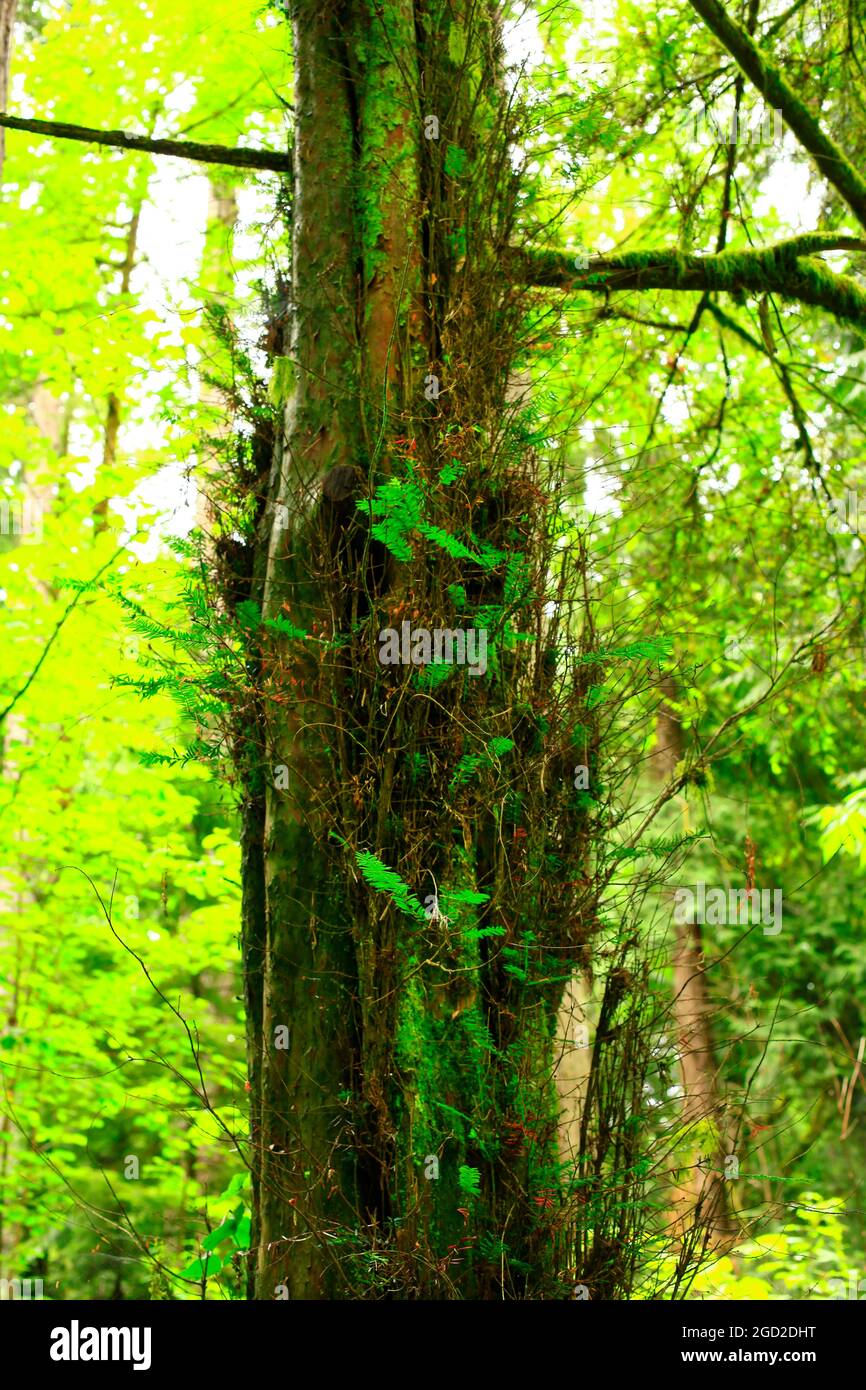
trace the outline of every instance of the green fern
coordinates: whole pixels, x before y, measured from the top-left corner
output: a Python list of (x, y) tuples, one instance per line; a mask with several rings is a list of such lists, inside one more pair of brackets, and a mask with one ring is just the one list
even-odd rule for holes
[(616, 660), (630, 660), (637, 659), (660, 660), (671, 655), (673, 644), (672, 638), (663, 636), (639, 640), (618, 648), (602, 648), (575, 658), (575, 665), (587, 665)]
[(152, 751), (138, 751), (137, 755), (140, 762), (144, 767), (166, 766), (184, 767), (195, 761), (213, 761), (220, 756), (220, 748), (209, 745), (198, 739), (194, 740), (181, 754), (173, 749), (171, 754), (165, 754)]
[(409, 887), (396, 872), (383, 863), (376, 855), (369, 851), (356, 851), (355, 856), (357, 864), (364, 879), (375, 891), (387, 894), (398, 909), (413, 917), (424, 924), (427, 920), (425, 911)]
[(466, 559), (477, 563), (480, 559), (476, 554), (455, 537), (440, 527), (426, 523), (419, 523), (417, 528), (420, 534), (437, 545), (455, 559)]
[(454, 663), (443, 661), (433, 661), (430, 665), (416, 671), (413, 675), (414, 684), (421, 689), (433, 690), (450, 678), (456, 669)]
[(264, 620), (264, 627), (290, 639), (305, 639), (309, 636), (308, 631), (298, 628), (287, 619), (281, 616), (271, 619)]
[(458, 1172), (458, 1182), (461, 1192), (468, 1197), (475, 1197), (480, 1196), (480, 1183), (481, 1175), (479, 1169), (466, 1165), (460, 1165)]

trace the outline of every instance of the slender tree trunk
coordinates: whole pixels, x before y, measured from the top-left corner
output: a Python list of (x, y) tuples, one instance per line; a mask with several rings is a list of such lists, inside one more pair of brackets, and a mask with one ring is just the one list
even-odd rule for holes
[[(238, 215), (237, 202), (233, 188), (220, 186), (210, 179), (208, 183), (205, 246), (201, 270), (202, 285), (209, 305), (229, 310), (235, 285), (232, 267), (232, 235)], [(231, 419), (232, 405), (218, 385), (206, 378), (202, 382), (199, 400), (205, 411), (213, 411), (215, 422), (207, 425), (208, 455), (199, 463), (196, 498), (196, 526), (209, 534), (213, 532), (214, 520), (211, 492), (222, 461), (209, 449), (212, 443), (218, 455), (231, 436)], [(226, 345), (214, 340), (213, 345), (215, 361), (219, 362), (219, 353)], [(210, 377), (210, 363), (205, 362), (205, 377)]]
[[(6, 113), (7, 105), (13, 29), (18, 0), (0, 0), (0, 112)], [(5, 154), (5, 131), (0, 127), (0, 183), (2, 183)]]
[(557, 1020), (557, 1035), (558, 1047), (555, 1072), (556, 1086), (560, 1104), (558, 1135), (559, 1151), (563, 1164), (572, 1170), (579, 1162), (584, 1114), (592, 1067), (592, 989), (590, 980), (585, 973), (574, 976), (565, 989)]
[[(132, 271), (135, 267), (140, 219), (143, 200), (138, 200), (135, 206), (127, 230), (124, 255), (121, 272), (120, 298), (129, 294)], [(116, 459), (117, 441), (121, 417), (121, 404), (119, 396), (114, 392), (109, 392), (103, 443), (103, 467), (112, 467)]]
[[(726, 1152), (724, 1114), (717, 1087), (717, 1071), (711, 1031), (711, 1005), (708, 992), (700, 923), (674, 923), (672, 1018), (676, 1032), (683, 1087), (682, 1125), (695, 1133), (706, 1120), (718, 1134), (718, 1143), (712, 1146), (712, 1153), (700, 1156), (709, 1160), (709, 1169), (696, 1165), (689, 1180), (675, 1196), (679, 1212), (677, 1223), (683, 1233), (692, 1232), (691, 1240), (703, 1238), (703, 1232), (710, 1243), (718, 1244), (730, 1235), (731, 1229), (724, 1166)], [(673, 676), (665, 676), (661, 688), (664, 699), (657, 716), (654, 767), (661, 782), (669, 781), (684, 755), (681, 721), (675, 711), (678, 689)]]
[[(106, 470), (113, 467), (116, 461), (118, 439), (122, 414), (121, 396), (115, 390), (108, 393), (103, 434), (102, 467)], [(138, 235), (143, 197), (139, 197), (136, 201), (127, 227), (123, 261), (121, 265), (121, 282), (119, 296), (121, 300), (129, 294), (132, 271), (135, 267), (138, 244)], [(103, 531), (107, 523), (109, 499), (107, 495), (93, 509), (96, 533)]]

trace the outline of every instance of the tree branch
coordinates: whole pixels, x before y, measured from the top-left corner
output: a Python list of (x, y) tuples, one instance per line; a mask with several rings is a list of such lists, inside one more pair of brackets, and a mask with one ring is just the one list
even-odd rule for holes
[(835, 273), (814, 257), (816, 252), (838, 249), (866, 251), (866, 240), (832, 234), (810, 233), (761, 249), (701, 256), (665, 249), (634, 252), (591, 258), (585, 270), (575, 270), (573, 253), (512, 250), (505, 259), (505, 270), (516, 283), (569, 291), (586, 291), (608, 295), (611, 291), (665, 289), (678, 291), (777, 294), (780, 298), (825, 309), (838, 318), (866, 326), (866, 289), (851, 277)]
[(26, 693), (37, 676), (52, 647), (83, 596), (91, 591), (105, 572), (124, 551), (125, 547), (119, 547), (98, 571), (90, 582), (78, 590), (57, 622), (36, 663), (28, 677), (0, 712), (0, 732), (7, 717)]
[(285, 173), (291, 169), (290, 155), (268, 151), (164, 139), (154, 139), (117, 130), (98, 130), (71, 124), (0, 115), (0, 129), (16, 130), (63, 139), (181, 158), (204, 163)]
[(731, 18), (719, 0), (689, 0), (691, 6), (737, 62), (772, 108), (778, 110), (803, 147), (812, 155), (821, 172), (847, 203), (862, 225), (866, 228), (866, 182), (788, 84), (782, 75), (744, 29)]

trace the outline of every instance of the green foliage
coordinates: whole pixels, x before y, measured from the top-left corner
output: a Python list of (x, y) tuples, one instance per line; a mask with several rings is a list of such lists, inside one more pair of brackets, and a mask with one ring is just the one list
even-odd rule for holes
[[(232, 672), (241, 649), (201, 596), (190, 614), (185, 589), (198, 547), (176, 533), (180, 477), (174, 460), (188, 455), (207, 408), (196, 404), (185, 364), (214, 350), (197, 308), (220, 278), (203, 239), (207, 185), (158, 177), (152, 157), (7, 132), (0, 220), (0, 260), (6, 268), (2, 301), (0, 494), (37, 502), (42, 534), (0, 535), (0, 600), (4, 624), (0, 708), (15, 702), (0, 728), (0, 979), (3, 1087), (0, 1177), (5, 1275), (42, 1274), (47, 1298), (201, 1298), (201, 1289), (178, 1275), (199, 1236), (206, 1238), (244, 1135), (246, 1057), (237, 949), (240, 868), (235, 807), (211, 775), (214, 747), (202, 729), (222, 708), (222, 679), (209, 684), (198, 662), (207, 631)], [(188, 125), (197, 138), (222, 143), (279, 141), (283, 121), (272, 91), (286, 82), (287, 63), (259, 6), (218, 2), (206, 14), (184, 0), (155, 16), (145, 7), (77, 0), (39, 11), (37, 28), (15, 29), (10, 104), (96, 127), (171, 134)], [(240, 1297), (242, 1288), (232, 1268), (207, 1297)], [(168, 265), (160, 249), (190, 239), (192, 259)], [(120, 419), (114, 454), (106, 447), (110, 399)], [(176, 670), (177, 651), (204, 680), (197, 689)], [(233, 1229), (238, 1252), (249, 1242), (242, 1215)], [(135, 268), (125, 289), (122, 268), (128, 257)], [(182, 186), (185, 212), (171, 206)], [(181, 281), (197, 281), (195, 300)]]
[[(433, 503), (431, 493), (421, 485), (411, 460), (407, 459), (404, 463), (406, 478), (391, 479), (377, 487), (372, 500), (356, 500), (356, 507), (376, 519), (371, 526), (371, 535), (378, 540), (399, 560), (407, 563), (413, 559), (415, 553), (410, 541), (414, 533), (431, 542), (455, 560), (471, 560), (486, 569), (494, 568), (506, 559), (505, 553), (474, 538), (477, 550), (472, 550), (457, 537), (427, 519)], [(440, 481), (453, 482), (459, 475), (450, 465), (440, 472)]]
[[(340, 1092), (340, 1106), (397, 1152), (443, 1159), (427, 1266), (457, 1288), (458, 1263), (534, 1293), (535, 1266), (520, 1255), (571, 1242), (558, 1264), (590, 1273), (600, 1295), (775, 1299), (835, 1297), (862, 1260), (864, 956), (860, 872), (866, 865), (863, 554), (856, 527), (827, 528), (826, 501), (866, 487), (862, 262), (843, 203), (824, 198), (815, 235), (801, 235), (805, 159), (775, 147), (697, 150), (680, 133), (699, 69), (708, 102), (733, 100), (734, 66), (687, 8), (616, 0), (604, 42), (569, 12), (534, 10), (539, 47), (501, 143), (484, 60), (492, 33), (452, 22), (430, 43), (452, 83), (454, 120), (404, 207), (425, 206), (424, 314), (435, 315), (444, 397), (418, 417), (418, 456), (393, 435), (387, 395), (360, 520), (408, 574), (404, 599), (463, 612), (491, 635), (484, 682), (435, 662), (397, 694), (355, 660), (367, 619), (301, 626), (257, 598), (261, 506), (272, 464), (269, 435), (300, 379), (284, 346), (262, 367), (262, 342), (285, 326), (285, 246), (267, 228), (289, 195), (261, 181), (253, 261), (228, 251), (225, 225), (205, 229), (204, 183), (158, 172), (155, 159), (9, 133), (1, 208), (0, 497), (37, 506), (43, 533), (0, 536), (0, 590), (4, 619), (0, 816), (0, 1050), (4, 1087), (0, 1190), (9, 1273), (44, 1267), (50, 1297), (243, 1298), (252, 1224), (245, 1170), (247, 1079), (239, 956), (242, 869), (235, 801), (261, 794), (263, 649), (299, 663), (340, 655), (325, 753), (378, 707), (400, 757), (380, 813), (352, 750), (336, 801), (357, 806), (363, 833), (342, 841), (352, 892), (370, 890), (378, 930), (356, 980), (367, 1090)], [(159, 11), (78, 0), (36, 11), (16, 33), (12, 99), (58, 119), (234, 143), (285, 144), (290, 68), (280, 7), (182, 2)], [(674, 887), (702, 881), (785, 889), (780, 936), (705, 923), (701, 944), (724, 1118), (683, 1125), (668, 904)], [(799, 116), (846, 144), (845, 176), (863, 165), (862, 38), (841, 3), (761, 18), (764, 49), (781, 55)], [(728, 1200), (753, 1237), (696, 1268), (670, 1243), (670, 1187), (736, 1131), (743, 1165)], [(565, 981), (587, 985), (593, 1076), (582, 1169), (560, 1159), (550, 1073)], [(401, 124), (381, 122), (365, 144), (358, 187), (360, 291), (389, 285), (384, 214), (418, 152)], [(358, 1230), (328, 1231), (366, 1296), (403, 1293), (383, 1221), (375, 1250)], [(225, 510), (184, 536), (180, 459), (204, 483), (226, 470), (238, 485)], [(377, 34), (348, 52), (370, 104), (389, 95), (395, 18), (388, 11)], [(560, 279), (518, 301), (508, 258), (526, 246)], [(556, 241), (619, 259), (565, 290)], [(494, 159), (504, 172), (523, 161), (512, 221), (506, 172), (489, 207), (475, 188)], [(420, 1208), (409, 1163), (389, 1193), (394, 1227)], [(435, 921), (410, 885), (425, 855), (441, 884)], [(391, 346), (411, 342), (404, 376), (416, 374), (414, 323), (399, 316)], [(194, 246), (183, 267), (160, 264), (161, 243)], [(500, 352), (502, 323), (515, 314), (517, 352)], [(585, 54), (610, 59), (608, 78), (585, 72)], [(269, 313), (267, 331), (250, 305), (253, 281)], [(586, 763), (590, 789), (572, 790), (573, 762)], [(310, 710), (288, 702), (293, 738)], [(547, 1268), (541, 1296), (563, 1296)], [(220, 169), (215, 195), (240, 177)]]
[[(849, 1246), (847, 1232), (840, 1215), (844, 1203), (824, 1198), (816, 1192), (803, 1192), (790, 1205), (791, 1216), (780, 1228), (764, 1230), (756, 1239), (742, 1241), (723, 1256), (708, 1255), (689, 1284), (688, 1299), (769, 1301), (858, 1298), (859, 1255)], [(652, 1291), (674, 1275), (676, 1263), (668, 1258), (648, 1267), (643, 1296), (653, 1297)]]
[(825, 863), (841, 851), (857, 858), (861, 869), (866, 868), (866, 789), (859, 788), (846, 796), (840, 805), (817, 808), (812, 814), (811, 821), (820, 827), (819, 840)]
[(400, 911), (422, 922), (426, 921), (425, 912), (410, 888), (397, 873), (381, 862), (376, 855), (368, 851), (357, 851), (355, 855), (356, 862), (366, 882), (377, 892), (386, 894)]
[[(212, 1230), (201, 1241), (202, 1256), (195, 1257), (180, 1273), (180, 1277), (187, 1280), (206, 1280), (229, 1268), (233, 1269), (236, 1263), (236, 1251), (247, 1256), (249, 1249), (251, 1222), (245, 1203), (241, 1202)], [(231, 1282), (225, 1291), (231, 1292)], [(228, 1195), (224, 1192), (223, 1199)]]
[(465, 1165), (460, 1165), (458, 1175), (459, 1186), (462, 1193), (471, 1198), (479, 1196), (480, 1192), (481, 1175), (478, 1169)]

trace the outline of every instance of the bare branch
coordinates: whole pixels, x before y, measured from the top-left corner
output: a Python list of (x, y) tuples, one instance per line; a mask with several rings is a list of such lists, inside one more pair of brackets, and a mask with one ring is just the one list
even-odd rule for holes
[(286, 173), (291, 169), (291, 156), (278, 152), (164, 139), (154, 139), (117, 130), (99, 130), (71, 124), (0, 115), (0, 129), (16, 130), (57, 138), (162, 155), (205, 163)]

